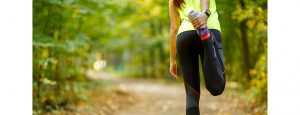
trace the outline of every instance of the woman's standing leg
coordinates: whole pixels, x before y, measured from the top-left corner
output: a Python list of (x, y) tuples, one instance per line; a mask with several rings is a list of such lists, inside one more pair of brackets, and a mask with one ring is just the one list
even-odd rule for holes
[(196, 31), (186, 31), (188, 32), (183, 32), (178, 35), (176, 43), (177, 55), (179, 62), (180, 67), (182, 71), (183, 77), (185, 83), (186, 95), (186, 115), (198, 115), (200, 114), (199, 109), (200, 87), (200, 81), (199, 76), (200, 78), (199, 69), (199, 55), (197, 50), (195, 40), (199, 39)]

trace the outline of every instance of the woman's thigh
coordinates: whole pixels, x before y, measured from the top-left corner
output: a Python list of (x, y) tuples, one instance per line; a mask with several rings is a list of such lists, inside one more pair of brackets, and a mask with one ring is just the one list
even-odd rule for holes
[(200, 78), (199, 69), (199, 54), (197, 50), (197, 44), (195, 43), (199, 38), (196, 31), (186, 31), (188, 32), (183, 32), (178, 35), (177, 38), (176, 43), (177, 55), (179, 63), (180, 68), (183, 75), (184, 81), (188, 84), (195, 90), (199, 93), (200, 93), (200, 87), (199, 89), (200, 81), (199, 76)]

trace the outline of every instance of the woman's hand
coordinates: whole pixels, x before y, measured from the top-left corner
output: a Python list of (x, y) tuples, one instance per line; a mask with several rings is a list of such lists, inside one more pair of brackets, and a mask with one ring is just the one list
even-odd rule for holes
[(177, 72), (177, 66), (176, 61), (171, 61), (170, 64), (170, 68), (169, 72), (171, 73), (172, 77), (172, 78), (177, 79), (178, 79)]
[(192, 25), (195, 26), (193, 27), (197, 29), (201, 28), (205, 28), (207, 24), (207, 21), (208, 17), (205, 13), (201, 12), (200, 16), (198, 16), (200, 17), (194, 20), (192, 20)]

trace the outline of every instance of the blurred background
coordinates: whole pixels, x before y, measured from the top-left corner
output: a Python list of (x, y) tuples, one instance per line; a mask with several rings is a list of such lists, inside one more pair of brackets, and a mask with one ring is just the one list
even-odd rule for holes
[[(33, 42), (32, 46), (33, 54), (33, 114), (70, 114), (131, 115), (147, 114), (152, 115), (185, 114), (185, 94), (182, 79), (177, 81), (170, 78), (169, 69), (169, 29), (168, 0), (33, 0)], [(223, 46), (227, 76), (227, 83), (225, 91), (221, 96), (213, 97), (206, 91), (201, 72), (201, 114), (218, 115), (252, 114), (261, 115), (267, 114), (267, 0), (216, 0), (222, 32)]]

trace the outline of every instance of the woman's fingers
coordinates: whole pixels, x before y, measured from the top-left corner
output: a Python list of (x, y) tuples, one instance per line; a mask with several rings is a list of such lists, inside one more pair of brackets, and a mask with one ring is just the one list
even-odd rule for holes
[(173, 69), (172, 74), (173, 78), (178, 79), (177, 72), (177, 70), (176, 65)]
[(194, 28), (198, 29), (196, 28), (200, 28), (205, 25), (206, 25), (207, 21), (205, 18), (201, 17), (200, 18), (200, 19), (193, 20), (192, 23), (192, 24), (194, 27)]
[(202, 21), (200, 28), (203, 26), (206, 26), (207, 23), (205, 19), (204, 21)]
[(205, 24), (200, 27), (200, 28), (204, 28), (208, 25)]
[(199, 18), (196, 19), (192, 21), (192, 23), (194, 27), (195, 29), (196, 27), (196, 29), (205, 27), (207, 23), (207, 18), (206, 14), (204, 14), (202, 13)]
[(172, 76), (172, 78), (177, 79), (178, 79), (177, 72), (172, 70), (170, 70), (170, 72)]
[(203, 24), (204, 23), (201, 22), (197, 23), (198, 24), (194, 27), (198, 29), (203, 25)]
[(192, 23), (193, 26), (196, 27), (198, 25), (199, 21), (200, 20), (193, 20)]
[(170, 72), (172, 76), (172, 78), (177, 79), (178, 79), (177, 72), (177, 68), (176, 63), (172, 63), (174, 64), (170, 64)]
[(201, 22), (199, 22), (198, 20), (194, 22), (193, 23), (194, 28), (199, 28), (201, 26)]
[(207, 23), (207, 19), (204, 17), (200, 17), (200, 19), (197, 19), (192, 21), (192, 26), (193, 24), (194, 28), (198, 29), (199, 28), (204, 28), (205, 27)]

